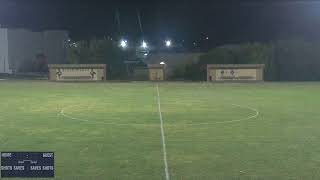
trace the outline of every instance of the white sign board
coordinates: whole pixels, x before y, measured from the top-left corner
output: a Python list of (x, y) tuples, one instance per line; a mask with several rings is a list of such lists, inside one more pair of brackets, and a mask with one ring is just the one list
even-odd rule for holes
[(220, 81), (227, 80), (257, 80), (257, 70), (255, 69), (216, 69), (216, 80)]
[(92, 80), (94, 81), (99, 79), (97, 77), (98, 69), (88, 68), (59, 68), (61, 69), (56, 69), (56, 78), (58, 81), (61, 80), (65, 81), (68, 80), (72, 80), (70, 81), (77, 80)]

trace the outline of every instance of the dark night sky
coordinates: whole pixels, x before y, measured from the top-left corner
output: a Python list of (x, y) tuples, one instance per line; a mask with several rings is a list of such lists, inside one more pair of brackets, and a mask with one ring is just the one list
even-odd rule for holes
[(79, 0), (78, 1), (40, 0), (0, 0), (0, 25), (7, 27), (20, 27), (36, 29), (68, 29), (73, 38), (86, 38), (94, 36), (115, 35), (117, 31), (117, 27), (115, 19), (115, 11), (118, 7), (120, 14), (122, 32), (132, 38), (141, 36), (137, 20), (136, 9), (140, 10), (142, 18), (143, 27), (145, 38), (151, 41), (159, 41), (167, 37), (180, 41), (183, 39), (187, 42), (198, 41), (208, 36), (210, 46), (218, 45), (228, 43), (232, 43), (254, 41), (264, 41), (293, 38), (320, 39), (320, 1), (303, 0), (299, 1), (275, 1), (269, 0), (233, 1), (229, 0), (213, 1), (195, 0), (183, 1), (174, 0), (168, 1), (163, 0), (117, 1)]

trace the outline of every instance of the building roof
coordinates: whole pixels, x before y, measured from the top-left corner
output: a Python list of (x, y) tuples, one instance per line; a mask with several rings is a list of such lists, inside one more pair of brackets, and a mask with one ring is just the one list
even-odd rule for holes
[(207, 66), (208, 70), (210, 68), (214, 69), (217, 68), (263, 68), (266, 66), (263, 64), (208, 64)]
[(166, 65), (164, 64), (148, 64), (148, 68), (152, 68), (150, 69), (155, 68), (162, 68), (160, 69), (165, 68)]
[(51, 68), (106, 68), (106, 64), (49, 64), (48, 67)]

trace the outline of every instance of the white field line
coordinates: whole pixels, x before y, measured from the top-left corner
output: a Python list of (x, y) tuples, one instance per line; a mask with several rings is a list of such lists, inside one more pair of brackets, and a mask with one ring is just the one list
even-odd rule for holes
[[(166, 126), (176, 126), (174, 127), (181, 126), (195, 126), (208, 125), (221, 124), (225, 124), (237, 122), (245, 121), (257, 118), (259, 115), (259, 111), (256, 109), (251, 107), (239, 105), (237, 104), (231, 104), (234, 106), (251, 110), (251, 111), (255, 112), (255, 114), (244, 118), (232, 120), (216, 122), (196, 123), (191, 123), (171, 124), (166, 124)], [(157, 124), (153, 124), (133, 123), (123, 123), (105, 122), (97, 121), (79, 118), (73, 117), (64, 113), (65, 109), (67, 109), (66, 106), (64, 109), (63, 107), (58, 115), (61, 115), (69, 119), (94, 124), (114, 125), (117, 126), (140, 126), (151, 127), (155, 127), (160, 126)], [(72, 107), (76, 107), (76, 105), (72, 106), (67, 107), (69, 108)]]
[(158, 85), (158, 83), (156, 87), (157, 91), (158, 108), (159, 113), (160, 123), (161, 135), (163, 151), (163, 158), (165, 169), (165, 174), (166, 180), (170, 180), (169, 169), (168, 171), (167, 154), (166, 147), (165, 136), (163, 124), (163, 120), (161, 110), (161, 105), (159, 89)]
[[(211, 122), (203, 123), (187, 123), (181, 125), (190, 126), (207, 125), (220, 124), (224, 124), (238, 122), (245, 121), (257, 118), (259, 115), (259, 111), (256, 109), (248, 106), (244, 106), (236, 104), (231, 104), (234, 106), (236, 106), (242, 108), (248, 109), (254, 112), (255, 112), (255, 114), (245, 118), (238, 119), (226, 121), (213, 122), (209, 123)], [(170, 125), (173, 126), (178, 126), (178, 124), (174, 125)]]
[[(124, 126), (159, 126), (157, 125), (149, 124), (151, 125), (146, 124), (130, 123), (121, 123), (107, 122), (103, 122), (91, 120), (79, 118), (77, 118), (67, 115), (64, 113), (64, 109), (62, 109), (59, 114), (69, 119), (78, 121), (85, 122), (93, 124), (102, 124), (107, 125)], [(71, 106), (69, 107), (73, 107), (75, 106)]]

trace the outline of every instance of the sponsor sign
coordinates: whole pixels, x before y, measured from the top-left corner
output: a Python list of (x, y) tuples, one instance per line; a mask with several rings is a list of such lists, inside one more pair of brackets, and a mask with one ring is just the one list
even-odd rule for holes
[(255, 69), (216, 69), (216, 80), (252, 80), (257, 80), (257, 70)]
[(97, 69), (89, 68), (58, 68), (60, 69), (56, 69), (56, 79), (59, 80), (98, 80), (98, 79), (97, 75), (98, 71)]

